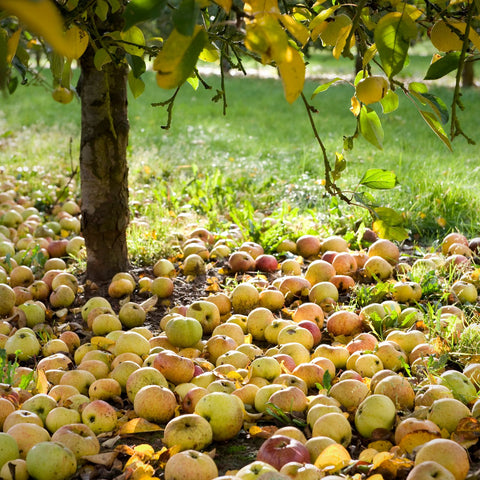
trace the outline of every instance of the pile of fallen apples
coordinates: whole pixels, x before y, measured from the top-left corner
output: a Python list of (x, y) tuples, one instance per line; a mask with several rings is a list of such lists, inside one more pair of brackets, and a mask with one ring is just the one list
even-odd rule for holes
[[(472, 469), (469, 454), (478, 440), (480, 360), (473, 355), (453, 364), (439, 361), (452, 345), (480, 331), (478, 302), (480, 238), (468, 239), (457, 232), (445, 236), (438, 251), (418, 257), (402, 257), (396, 243), (375, 238), (365, 250), (351, 250), (343, 237), (306, 235), (280, 242), (276, 255), (265, 254), (260, 244), (244, 241), (236, 228), (218, 238), (203, 227), (191, 228), (182, 243), (178, 260), (158, 259), (151, 274), (137, 278), (127, 271), (114, 276), (108, 287), (108, 295), (85, 298), (85, 288), (67, 268), (73, 257), (83, 256), (78, 204), (68, 200), (46, 220), (25, 196), (20, 201), (14, 188), (4, 188), (0, 195), (0, 348), (4, 350), (0, 389), (0, 475), (4, 479), (64, 480), (97, 463), (100, 453), (113, 452), (120, 431), (163, 430), (164, 453), (160, 454), (147, 445), (134, 447), (121, 478), (179, 480), (244, 479), (340, 480), (352, 479), (464, 480)], [(265, 438), (254, 462), (220, 476), (213, 453), (205, 451), (215, 442), (235, 441), (240, 432)], [(212, 293), (187, 305), (174, 304), (177, 281), (189, 282), (207, 279)], [(355, 300), (357, 289), (383, 284), (385, 299), (359, 307)], [(443, 305), (423, 298), (422, 281), (433, 274), (443, 289)], [(171, 306), (157, 326), (148, 321), (153, 311), (170, 298)]]

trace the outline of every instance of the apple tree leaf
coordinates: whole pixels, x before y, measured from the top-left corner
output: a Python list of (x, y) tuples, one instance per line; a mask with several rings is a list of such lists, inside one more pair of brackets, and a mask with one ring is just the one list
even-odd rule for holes
[(383, 142), (384, 134), (382, 126), (379, 118), (376, 112), (372, 109), (364, 105), (363, 105), (360, 111), (359, 117), (359, 126), (360, 132), (365, 139), (370, 143), (381, 150), (383, 147)]
[(367, 170), (361, 179), (359, 183), (364, 186), (374, 189), (389, 189), (393, 188), (398, 184), (398, 180), (396, 174), (392, 171), (382, 169), (374, 168)]

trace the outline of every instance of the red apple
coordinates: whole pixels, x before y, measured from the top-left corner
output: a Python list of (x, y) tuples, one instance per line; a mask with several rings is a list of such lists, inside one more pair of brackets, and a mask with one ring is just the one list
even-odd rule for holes
[(264, 441), (257, 454), (257, 460), (265, 462), (273, 466), (278, 470), (286, 464), (290, 462), (310, 463), (310, 454), (306, 446), (299, 441), (283, 435), (274, 435)]
[(255, 266), (256, 270), (267, 273), (274, 272), (278, 269), (278, 262), (276, 258), (272, 255), (266, 254), (260, 254), (255, 260)]

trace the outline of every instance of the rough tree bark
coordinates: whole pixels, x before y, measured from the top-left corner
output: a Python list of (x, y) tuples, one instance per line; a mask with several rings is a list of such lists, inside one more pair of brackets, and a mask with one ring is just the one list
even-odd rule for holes
[(82, 208), (82, 232), (84, 236), (87, 250), (87, 279), (98, 282), (109, 280), (116, 273), (127, 270), (129, 266), (126, 237), (126, 231), (129, 220), (128, 193), (128, 168), (126, 156), (129, 128), (127, 109), (127, 65), (111, 62), (98, 71), (94, 64), (94, 49), (90, 46), (81, 58), (81, 74), (78, 87), (81, 99), (81, 129), (80, 162)]

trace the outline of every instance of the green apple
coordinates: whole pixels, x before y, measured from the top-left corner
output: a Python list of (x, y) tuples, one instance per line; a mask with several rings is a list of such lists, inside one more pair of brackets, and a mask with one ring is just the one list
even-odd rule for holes
[(23, 327), (16, 331), (12, 336), (8, 338), (5, 344), (5, 348), (7, 355), (14, 355), (18, 350), (18, 360), (25, 361), (39, 354), (41, 349), (40, 344), (33, 330), (27, 327)]
[(201, 323), (197, 318), (178, 316), (173, 316), (167, 323), (165, 327), (165, 332), (170, 343), (177, 347), (183, 348), (192, 347), (200, 341), (203, 335), (203, 328)]
[(0, 432), (0, 468), (8, 461), (20, 458), (19, 448), (15, 439), (10, 435), (4, 432)]
[(164, 476), (165, 480), (210, 480), (218, 477), (218, 469), (213, 459), (208, 454), (196, 451), (197, 450), (186, 450), (181, 452), (177, 453), (170, 457), (165, 466)]
[(76, 458), (72, 451), (61, 443), (51, 441), (47, 442), (41, 442), (31, 448), (27, 455), (26, 460), (28, 473), (37, 480), (64, 480), (70, 477), (76, 472), (77, 466)]
[(52, 409), (48, 414), (45, 421), (45, 425), (49, 432), (53, 433), (58, 430), (62, 426), (74, 423), (80, 423), (81, 419), (80, 413), (77, 410), (68, 408), (63, 406), (59, 406)]
[(374, 430), (379, 428), (389, 430), (393, 427), (396, 416), (396, 409), (395, 405), (391, 399), (385, 395), (378, 394), (374, 394), (364, 399), (359, 406), (355, 414), (355, 425), (360, 435), (366, 438), (370, 438)]
[(178, 445), (181, 450), (189, 450), (187, 449), (202, 450), (212, 442), (213, 436), (212, 428), (207, 420), (203, 417), (197, 414), (185, 414), (171, 419), (167, 424), (164, 431), (163, 441), (168, 448)]
[(242, 480), (257, 480), (261, 476), (270, 472), (278, 474), (278, 470), (269, 464), (265, 462), (257, 460), (243, 467), (236, 473), (236, 477)]
[(44, 394), (36, 394), (25, 401), (22, 406), (22, 409), (35, 413), (45, 422), (46, 416), (53, 408), (57, 407), (57, 403), (50, 395)]
[(89, 314), (91, 310), (98, 307), (103, 308), (107, 308), (111, 309), (111, 304), (106, 298), (97, 296), (91, 298), (85, 303), (81, 309), (81, 313), (82, 319), (86, 322)]
[(40, 324), (45, 322), (45, 310), (39, 303), (32, 301), (27, 301), (17, 307), (25, 313), (27, 327), (32, 328), (36, 325)]
[(205, 418), (210, 424), (212, 428), (213, 438), (216, 442), (230, 439), (237, 435), (242, 428), (244, 419), (243, 408), (243, 402), (236, 396), (221, 392), (212, 392), (202, 397), (196, 405), (195, 412)]
[(471, 380), (464, 374), (455, 370), (448, 370), (440, 375), (440, 384), (445, 386), (451, 390), (455, 398), (466, 404), (468, 404), (478, 398), (475, 386)]
[(470, 409), (460, 401), (454, 398), (441, 398), (432, 402), (427, 415), (427, 419), (432, 421), (442, 429), (446, 429), (451, 434), (456, 428), (460, 420), (471, 415)]
[(346, 447), (349, 445), (352, 438), (352, 431), (349, 420), (341, 413), (337, 412), (329, 412), (331, 413), (326, 413), (318, 418), (315, 423), (312, 430), (312, 437), (321, 436), (325, 436), (331, 438), (336, 442)]

